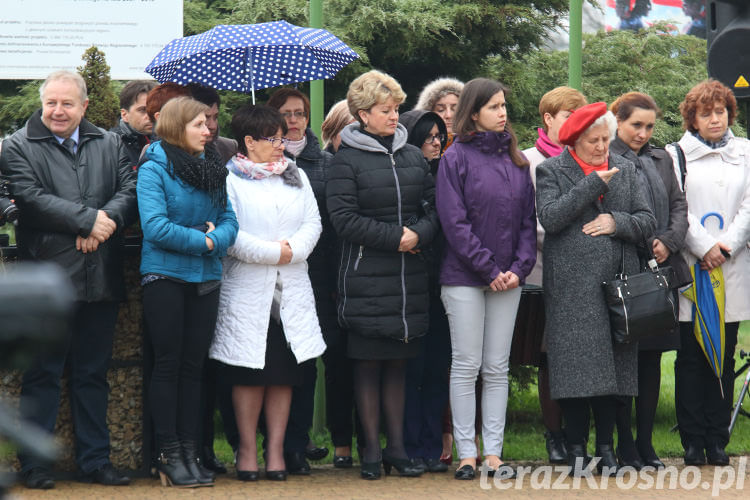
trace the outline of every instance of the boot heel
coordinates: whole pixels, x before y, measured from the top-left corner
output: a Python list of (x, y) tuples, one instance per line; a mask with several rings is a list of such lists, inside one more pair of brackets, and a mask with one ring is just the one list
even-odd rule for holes
[(158, 471), (158, 475), (159, 475), (161, 481), (161, 485), (164, 487), (171, 486), (171, 482), (168, 477), (164, 472), (160, 471)]
[(392, 464), (384, 462), (383, 464), (383, 468), (386, 476), (390, 475), (392, 470)]

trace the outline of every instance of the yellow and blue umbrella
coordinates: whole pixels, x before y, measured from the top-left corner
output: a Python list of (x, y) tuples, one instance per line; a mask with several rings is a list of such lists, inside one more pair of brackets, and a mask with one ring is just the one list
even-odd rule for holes
[[(693, 312), (694, 334), (702, 350), (718, 379), (721, 393), (724, 398), (724, 393), (721, 381), (724, 365), (725, 329), (724, 319), (725, 305), (725, 294), (723, 273), (721, 267), (716, 267), (710, 271), (702, 270), (698, 261), (691, 268), (693, 283), (680, 293), (688, 299), (693, 302)], [(723, 229), (724, 220), (718, 213), (711, 212), (702, 217), (701, 224), (705, 225), (706, 218), (713, 216), (719, 218), (719, 228)]]

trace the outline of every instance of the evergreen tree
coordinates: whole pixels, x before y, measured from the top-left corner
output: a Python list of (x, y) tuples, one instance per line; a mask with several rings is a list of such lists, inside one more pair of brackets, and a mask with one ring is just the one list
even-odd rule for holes
[[(611, 103), (624, 92), (637, 91), (652, 95), (664, 115), (657, 121), (652, 142), (660, 146), (678, 140), (682, 134), (682, 118), (678, 108), (686, 93), (697, 83), (707, 78), (705, 40), (687, 35), (669, 36), (667, 25), (658, 25), (638, 32), (626, 31), (601, 32), (584, 36), (583, 61), (583, 92), (590, 102), (603, 101)], [(520, 56), (512, 56), (508, 59), (498, 56), (488, 57), (478, 74), (498, 79), (512, 88), (508, 100), (508, 114), (521, 145), (528, 148), (536, 139), (536, 129), (542, 124), (538, 112), (538, 103), (543, 94), (557, 86), (568, 84), (568, 51), (536, 51)], [(741, 108), (738, 124), (733, 127), (734, 134), (744, 136), (744, 114)]]
[(110, 83), (110, 67), (106, 64), (105, 54), (93, 45), (83, 55), (84, 66), (76, 68), (86, 82), (89, 100), (89, 104), (85, 115), (88, 120), (94, 124), (105, 129), (109, 129), (117, 123), (119, 116), (119, 102)]

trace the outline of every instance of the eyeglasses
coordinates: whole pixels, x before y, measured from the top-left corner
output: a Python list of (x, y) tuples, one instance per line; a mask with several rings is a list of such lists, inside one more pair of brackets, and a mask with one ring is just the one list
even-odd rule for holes
[(298, 119), (306, 118), (306, 113), (303, 111), (296, 111), (292, 112), (282, 112), (281, 114), (285, 119), (289, 119), (293, 116)]
[(424, 143), (427, 144), (431, 144), (436, 138), (440, 142), (442, 143), (445, 139), (445, 135), (443, 134), (437, 134), (433, 135), (429, 135), (425, 138)]
[(260, 138), (270, 142), (273, 147), (278, 147), (282, 145), (286, 146), (286, 145), (289, 141), (288, 139), (284, 138), (267, 137), (263, 137), (261, 136)]

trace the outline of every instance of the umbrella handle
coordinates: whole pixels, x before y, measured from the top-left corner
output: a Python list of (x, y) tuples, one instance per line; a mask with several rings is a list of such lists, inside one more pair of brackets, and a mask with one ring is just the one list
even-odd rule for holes
[(709, 217), (713, 216), (719, 219), (719, 229), (723, 229), (724, 221), (723, 217), (718, 213), (716, 212), (709, 212), (702, 216), (701, 220), (701, 224), (705, 227), (705, 220)]

